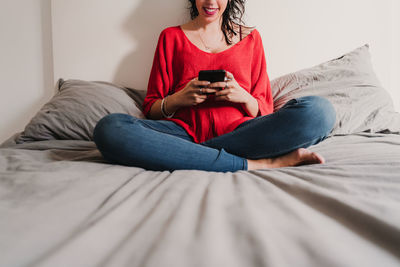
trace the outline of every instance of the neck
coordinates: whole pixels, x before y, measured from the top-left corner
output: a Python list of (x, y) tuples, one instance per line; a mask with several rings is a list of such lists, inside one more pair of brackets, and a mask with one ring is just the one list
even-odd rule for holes
[(200, 18), (198, 17), (192, 21), (192, 25), (193, 25), (197, 33), (198, 37), (206, 51), (213, 52), (218, 51), (221, 47), (225, 45), (225, 39), (223, 33), (221, 29), (221, 24), (222, 20), (217, 20), (207, 23)]
[(202, 19), (203, 18), (198, 17), (193, 20), (195, 24), (197, 27), (205, 32), (213, 32), (215, 33), (221, 31), (222, 22), (222, 18), (219, 19), (211, 22), (207, 22)]

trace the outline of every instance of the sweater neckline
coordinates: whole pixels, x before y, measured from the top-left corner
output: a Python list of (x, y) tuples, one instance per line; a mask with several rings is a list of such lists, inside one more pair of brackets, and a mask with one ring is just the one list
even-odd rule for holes
[(247, 36), (240, 41), (226, 49), (222, 51), (215, 53), (205, 51), (201, 49), (193, 43), (192, 43), (183, 30), (181, 26), (177, 26), (177, 27), (180, 31), (188, 43), (192, 46), (197, 50), (208, 55), (219, 55), (227, 52), (242, 44), (245, 41), (247, 41), (248, 37), (254, 33), (256, 29), (252, 30)]

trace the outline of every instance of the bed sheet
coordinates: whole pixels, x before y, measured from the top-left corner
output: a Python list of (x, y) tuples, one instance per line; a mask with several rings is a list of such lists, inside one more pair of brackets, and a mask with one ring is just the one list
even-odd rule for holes
[(106, 164), (92, 141), (43, 141), (17, 145), (7, 144), (0, 149), (0, 266), (206, 266), (211, 267), (234, 266), (400, 266), (400, 136), (392, 134), (373, 134), (364, 133), (331, 137), (310, 149), (326, 156), (326, 164), (253, 171), (241, 171), (233, 173), (220, 173), (197, 171), (152, 172), (138, 168)]

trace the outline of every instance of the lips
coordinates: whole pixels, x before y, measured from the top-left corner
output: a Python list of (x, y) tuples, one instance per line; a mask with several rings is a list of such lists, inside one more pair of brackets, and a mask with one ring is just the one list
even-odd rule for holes
[(203, 9), (206, 14), (211, 16), (212, 15), (216, 14), (218, 12), (218, 8), (209, 8), (203, 7)]

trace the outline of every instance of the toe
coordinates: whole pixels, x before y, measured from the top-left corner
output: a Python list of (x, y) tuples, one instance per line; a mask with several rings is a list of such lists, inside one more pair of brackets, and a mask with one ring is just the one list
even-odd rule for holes
[(317, 153), (313, 153), (313, 155), (317, 161), (317, 162), (322, 164), (326, 162), (325, 161), (324, 157)]

